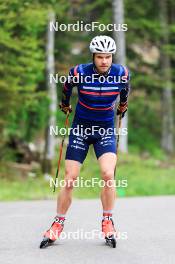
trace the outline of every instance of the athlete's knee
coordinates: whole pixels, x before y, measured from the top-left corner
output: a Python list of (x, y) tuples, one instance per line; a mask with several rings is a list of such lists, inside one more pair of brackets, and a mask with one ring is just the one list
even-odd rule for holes
[(114, 170), (110, 169), (105, 169), (107, 170), (102, 171), (102, 178), (105, 182), (106, 183), (114, 179)]
[(65, 174), (65, 179), (64, 179), (65, 181), (65, 185), (66, 189), (73, 189), (74, 185), (75, 180), (76, 181), (78, 174), (79, 173), (74, 172), (69, 169), (66, 169)]

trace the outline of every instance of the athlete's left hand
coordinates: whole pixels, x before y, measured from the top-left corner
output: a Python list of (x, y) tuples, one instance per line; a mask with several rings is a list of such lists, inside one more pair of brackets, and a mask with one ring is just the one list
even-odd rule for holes
[(122, 115), (122, 119), (124, 117), (126, 112), (127, 112), (128, 108), (128, 103), (126, 102), (124, 103), (120, 103), (118, 106), (117, 111), (117, 115), (123, 114)]

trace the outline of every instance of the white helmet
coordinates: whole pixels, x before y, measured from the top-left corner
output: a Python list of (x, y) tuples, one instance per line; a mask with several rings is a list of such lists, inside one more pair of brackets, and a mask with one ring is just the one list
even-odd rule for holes
[(94, 53), (109, 53), (114, 54), (116, 51), (116, 46), (115, 42), (111, 37), (107, 36), (97, 36), (92, 39), (89, 47), (91, 52)]

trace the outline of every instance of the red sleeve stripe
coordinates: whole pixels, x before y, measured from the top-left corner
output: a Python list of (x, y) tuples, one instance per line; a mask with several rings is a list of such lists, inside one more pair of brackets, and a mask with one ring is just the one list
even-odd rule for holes
[(124, 66), (125, 76), (128, 78), (129, 73), (127, 68), (125, 67)]
[(68, 87), (67, 89), (65, 82), (64, 84), (64, 90), (68, 91)]
[(77, 64), (74, 69), (74, 76), (77, 76), (78, 74), (78, 70), (77, 72), (78, 66)]

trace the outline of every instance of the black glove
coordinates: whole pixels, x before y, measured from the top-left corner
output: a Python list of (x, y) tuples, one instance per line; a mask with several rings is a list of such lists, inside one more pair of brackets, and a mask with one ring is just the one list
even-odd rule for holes
[(128, 108), (128, 103), (126, 102), (124, 103), (120, 103), (117, 108), (117, 115), (123, 114), (122, 115), (122, 119), (124, 117), (126, 112), (127, 112)]
[(64, 112), (66, 115), (69, 111), (70, 114), (72, 112), (72, 108), (71, 105), (67, 105), (62, 102), (59, 104), (59, 106), (62, 112)]

